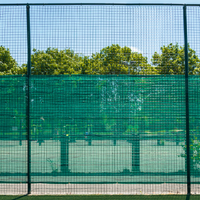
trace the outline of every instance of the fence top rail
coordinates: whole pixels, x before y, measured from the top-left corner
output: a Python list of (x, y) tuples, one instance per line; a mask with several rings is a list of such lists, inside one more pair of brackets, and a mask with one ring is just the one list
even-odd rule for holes
[(14, 4), (0, 4), (0, 6), (28, 6), (26, 5), (35, 6), (43, 6), (60, 5), (78, 5), (82, 6), (87, 5), (92, 5), (97, 6), (99, 5), (104, 6), (108, 5), (113, 6), (118, 6), (116, 5), (123, 6), (185, 6), (200, 6), (200, 4), (186, 4), (170, 3), (31, 3), (27, 4), (23, 3), (18, 3)]

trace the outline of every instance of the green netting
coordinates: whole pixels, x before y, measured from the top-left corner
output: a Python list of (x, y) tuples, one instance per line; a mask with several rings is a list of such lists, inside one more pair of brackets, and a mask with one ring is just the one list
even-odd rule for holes
[(190, 112), (190, 146), (191, 172), (192, 177), (191, 179), (192, 183), (199, 183), (199, 179), (195, 178), (200, 176), (200, 172), (199, 168), (200, 160), (200, 135), (199, 131), (200, 131), (199, 115), (200, 109), (200, 101), (199, 103), (200, 89), (199, 85), (200, 83), (200, 77), (189, 76), (189, 88), (190, 94), (189, 98)]
[[(30, 81), (30, 117), (31, 139), (31, 174), (33, 183), (117, 183), (161, 183), (165, 182), (176, 183), (186, 183), (185, 160), (184, 155), (185, 133), (185, 76), (151, 76), (147, 77), (127, 76), (86, 76), (79, 76), (31, 76)], [(1, 102), (3, 106), (0, 112), (6, 126), (1, 126), (1, 141), (5, 146), (5, 160), (1, 164), (1, 181), (11, 182), (7, 177), (12, 177), (12, 181), (21, 182), (22, 177), (26, 178), (26, 151), (20, 152), (26, 148), (26, 87), (26, 78), (22, 77), (7, 76), (0, 79), (1, 89)], [(11, 167), (11, 162), (15, 164)]]
[[(199, 118), (200, 106), (199, 98), (200, 96), (199, 79), (200, 81), (199, 76), (189, 76), (189, 115), (190, 137), (190, 153), (189, 158), (190, 156), (191, 180), (191, 193), (194, 194), (198, 192), (198, 189), (195, 187), (199, 184), (200, 170), (200, 122)], [(199, 26), (200, 24), (198, 23), (199, 19), (199, 14), (198, 15), (194, 15), (194, 11), (195, 12), (199, 13), (200, 10), (199, 6), (197, 7), (192, 6), (187, 8), (187, 15), (188, 37), (188, 43), (192, 44), (193, 43), (192, 47), (199, 55), (200, 49), (200, 42), (198, 34), (194, 30), (193, 26), (196, 25), (198, 26), (196, 30), (198, 29), (199, 31)]]
[(0, 76), (0, 106), (1, 104), (0, 111), (0, 148), (1, 154), (0, 171), (1, 175), (0, 178), (0, 182), (5, 182), (10, 183), (14, 182), (21, 183), (27, 183), (27, 144), (26, 137), (27, 133), (26, 128), (26, 88), (27, 83), (26, 81), (26, 77), (14, 76)]

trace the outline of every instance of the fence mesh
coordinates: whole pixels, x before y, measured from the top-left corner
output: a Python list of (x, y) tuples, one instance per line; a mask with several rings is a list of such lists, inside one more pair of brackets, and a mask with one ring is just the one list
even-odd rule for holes
[[(28, 144), (31, 151), (31, 159), (30, 170), (32, 194), (156, 194), (187, 193), (186, 115), (184, 33), (183, 6), (96, 6), (92, 5), (84, 6), (65, 5), (53, 6), (37, 6), (31, 5), (30, 10), (31, 57), (31, 77), (26, 76), (27, 70), (27, 39), (26, 10), (25, 6), (10, 7), (0, 6), (0, 36), (1, 40), (0, 55), (0, 100), (1, 104), (0, 113), (1, 122), (0, 127), (1, 158), (0, 169), (0, 194), (27, 193), (28, 159)], [(199, 27), (199, 7), (187, 7), (189, 55), (189, 93), (190, 123), (190, 150), (192, 193), (198, 193), (199, 175), (199, 138), (198, 111), (200, 54), (198, 45)], [(29, 133), (29, 145), (27, 140), (28, 136), (27, 121), (28, 116), (30, 120)], [(31, 109), (27, 117), (27, 105)], [(29, 91), (26, 85), (29, 80)]]
[[(189, 100), (190, 112), (190, 143), (191, 169), (191, 179), (192, 185), (191, 189), (194, 194), (198, 192), (195, 187), (196, 184), (199, 184), (199, 179), (194, 177), (199, 177), (200, 173), (199, 168), (200, 161), (199, 152), (199, 141), (200, 137), (199, 128), (199, 118), (198, 114), (199, 110), (199, 76), (190, 76), (189, 79), (189, 88), (190, 96)], [(199, 37), (200, 30), (199, 21), (200, 11), (199, 7), (195, 7), (193, 6), (188, 8), (187, 12), (188, 20), (188, 43), (190, 44), (190, 48), (193, 49), (199, 54), (200, 50), (199, 46), (200, 42)]]
[[(27, 193), (27, 188), (23, 186), (27, 184), (27, 152), (26, 129), (25, 127), (26, 123), (26, 77), (18, 76), (0, 76), (0, 148), (0, 188), (0, 193)], [(0, 75), (10, 75), (15, 74), (19, 67), (17, 63), (27, 63), (27, 47), (26, 24), (26, 10), (24, 6), (12, 7), (5, 7), (0, 6)], [(19, 184), (12, 188), (12, 183), (23, 183)]]

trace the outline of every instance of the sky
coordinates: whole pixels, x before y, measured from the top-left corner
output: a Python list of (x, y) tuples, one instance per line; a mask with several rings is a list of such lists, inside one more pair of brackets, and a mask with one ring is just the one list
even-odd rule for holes
[[(89, 56), (112, 44), (118, 44), (122, 47), (126, 46), (131, 48), (132, 51), (141, 53), (151, 61), (152, 55), (156, 52), (160, 53), (160, 47), (170, 43), (184, 45), (183, 16), (183, 10), (182, 6), (118, 6), (31, 6), (30, 14), (31, 34), (31, 49), (44, 50), (48, 48), (71, 49), (76, 53)], [(7, 6), (0, 6), (0, 45), (10, 49), (11, 55), (15, 58), (19, 65), (27, 62), (27, 40), (26, 17), (26, 10), (25, 6), (17, 6), (13, 7)], [(200, 57), (200, 7), (188, 7), (187, 11), (188, 29), (188, 41), (192, 49), (194, 49)], [(31, 3), (42, 2), (36, 0), (32, 1), (24, 0), (15, 1), (7, 0), (6, 3)], [(121, 3), (116, 0), (114, 1), (100, 1), (103, 3)], [(56, 3), (72, 3), (69, 1), (57, 0)], [(55, 1), (48, 0), (48, 1), (43, 0), (43, 3), (54, 3)], [(200, 3), (196, 1), (185, 1), (185, 3)], [(177, 0), (172, 3), (184, 3)], [(80, 1), (73, 0), (73, 3), (80, 3)], [(92, 1), (82, 1), (82, 3), (87, 3)], [(139, 1), (141, 2), (150, 3), (149, 1)], [(126, 1), (127, 4), (132, 1)], [(164, 2), (170, 3), (168, 0)], [(150, 1), (156, 3), (157, 1)], [(0, 0), (0, 3), (4, 2)]]
[(184, 3), (197, 4), (199, 3), (199, 0), (172, 0), (163, 0), (165, 1), (157, 0), (150, 0), (152, 1), (146, 0), (140, 0), (136, 1), (130, 0), (103, 0), (99, 1), (85, 0), (75, 0), (71, 1), (63, 0), (30, 0), (5, 0), (0, 0), (0, 3), (55, 3), (55, 2), (58, 3), (182, 3), (180, 4)]

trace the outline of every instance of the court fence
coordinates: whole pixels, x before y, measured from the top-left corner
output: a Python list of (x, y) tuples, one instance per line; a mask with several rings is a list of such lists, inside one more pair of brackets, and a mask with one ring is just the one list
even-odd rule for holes
[[(0, 75), (0, 149), (0, 194), (6, 194), (105, 194), (194, 194), (199, 193), (200, 159), (200, 121), (199, 117), (200, 109), (200, 77), (198, 73), (200, 62), (200, 5), (188, 4), (0, 4), (0, 35), (1, 47), (4, 51), (0, 51), (0, 73), (10, 67), (8, 75)], [(64, 66), (68, 70), (67, 74), (43, 74), (47, 72), (58, 68)], [(2, 47), (9, 48), (10, 54), (14, 57), (6, 60), (3, 56), (6, 50)], [(67, 47), (75, 49), (70, 58), (63, 50)], [(24, 73), (14, 74), (14, 65)], [(114, 67), (114, 72), (107, 73), (102, 70)], [(125, 63), (113, 64), (118, 57)], [(106, 46), (110, 48), (101, 50), (100, 54), (93, 52)], [(157, 74), (152, 72), (157, 68), (165, 72)], [(57, 64), (52, 61), (57, 53), (59, 57)], [(148, 64), (151, 60), (149, 56), (155, 52), (152, 61), (153, 65)], [(80, 71), (81, 66), (83, 70), (78, 74), (70, 70), (75, 69)], [(118, 45), (131, 47), (124, 50)], [(54, 47), (43, 51), (49, 46)], [(122, 50), (124, 57), (120, 58)], [(84, 72), (83, 67), (89, 67)], [(112, 46), (112, 53), (108, 52)]]

